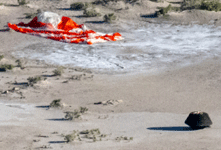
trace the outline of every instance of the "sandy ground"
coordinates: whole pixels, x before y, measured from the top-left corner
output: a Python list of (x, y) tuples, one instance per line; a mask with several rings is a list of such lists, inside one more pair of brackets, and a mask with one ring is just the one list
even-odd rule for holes
[[(157, 74), (116, 75), (102, 74), (97, 74), (92, 71), (79, 68), (66, 68), (61, 76), (52, 76), (54, 68), (58, 67), (36, 60), (21, 59), (26, 69), (15, 68), (11, 71), (1, 72), (0, 79), (0, 131), (1, 135), (0, 140), (0, 149), (10, 150), (19, 149), (92, 149), (96, 150), (101, 149), (119, 149), (123, 150), (132, 149), (176, 149), (186, 150), (199, 149), (203, 150), (210, 149), (220, 149), (221, 127), (221, 112), (220, 108), (221, 104), (220, 100), (221, 96), (220, 90), (221, 86), (221, 58), (218, 56), (201, 63), (183, 68), (172, 68), (164, 72)], [(13, 32), (4, 31), (7, 27), (7, 22), (16, 23), (23, 21), (28, 22), (29, 20), (24, 18), (24, 13), (29, 12), (34, 12), (39, 8), (52, 11), (57, 13), (71, 17), (80, 24), (89, 21), (98, 21), (103, 18), (80, 18), (75, 16), (82, 15), (82, 11), (72, 11), (64, 9), (69, 7), (71, 1), (48, 1), (38, 0), (30, 2), (30, 8), (17, 6), (16, 0), (2, 0), (3, 3), (7, 3), (9, 5), (0, 8), (0, 39), (1, 43), (0, 54), (6, 56), (0, 62), (1, 64), (8, 63), (16, 64), (12, 52), (16, 51), (18, 43), (26, 41), (45, 41), (45, 39)], [(192, 21), (196, 21), (201, 24), (205, 23), (219, 25), (219, 21), (220, 13), (199, 11), (187, 11), (180, 13), (170, 13), (170, 20), (162, 20), (167, 22), (188, 24)], [(156, 3), (149, 1), (144, 1), (140, 7), (136, 6), (127, 6), (131, 9), (122, 9), (121, 12), (117, 12), (119, 19), (117, 24), (124, 23), (128, 21), (150, 21), (155, 22), (162, 19), (153, 19), (136, 17), (142, 14), (154, 12), (157, 6), (165, 5), (169, 2), (160, 3)], [(189, 113), (198, 110), (208, 112), (214, 124), (209, 128), (201, 130), (190, 130), (184, 122)], [(89, 130), (99, 128), (102, 134), (106, 135), (101, 142), (99, 138), (95, 143), (92, 139), (85, 138), (81, 135), (81, 142), (77, 139), (67, 144), (64, 139), (64, 135), (70, 134), (75, 130)], [(88, 112), (82, 115), (80, 120), (68, 121), (63, 119), (66, 111), (73, 111), (81, 107), (88, 107)], [(41, 75), (45, 80), (41, 81), (33, 86), (27, 86), (27, 78), (32, 76)], [(46, 107), (55, 99), (60, 99), (66, 105), (61, 109), (53, 109)], [(123, 100), (113, 105), (94, 105), (94, 103), (109, 100)], [(133, 140), (115, 140), (121, 136), (129, 138), (133, 136)], [(112, 8), (114, 4), (108, 4), (108, 11), (113, 12)], [(87, 26), (96, 28), (93, 23), (86, 23)], [(126, 4), (117, 5), (123, 8), (127, 7)], [(70, 79), (74, 75), (79, 78)], [(100, 5), (100, 10), (104, 11), (102, 7)], [(215, 18), (216, 22), (212, 22)]]

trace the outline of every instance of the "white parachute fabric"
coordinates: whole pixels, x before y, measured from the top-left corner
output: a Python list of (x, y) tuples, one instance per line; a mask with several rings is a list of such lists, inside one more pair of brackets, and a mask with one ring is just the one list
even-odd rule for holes
[(58, 14), (51, 12), (43, 12), (39, 14), (38, 13), (37, 19), (38, 17), (38, 22), (41, 22), (53, 24), (51, 25), (55, 28), (57, 28), (57, 26), (61, 21), (61, 16), (58, 15)]

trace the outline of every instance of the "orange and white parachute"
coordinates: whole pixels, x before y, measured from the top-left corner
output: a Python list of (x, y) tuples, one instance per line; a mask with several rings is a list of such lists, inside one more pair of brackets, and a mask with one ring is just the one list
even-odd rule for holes
[(85, 25), (83, 24), (79, 25), (72, 20), (71, 18), (63, 16), (64, 17), (62, 17), (55, 13), (49, 12), (44, 12), (33, 18), (34, 19), (27, 24), (26, 24), (22, 22), (18, 24), (14, 24), (8, 23), (8, 27), (18, 32), (29, 34), (36, 35), (50, 39), (69, 43), (82, 43), (91, 44), (100, 42), (113, 41), (119, 40), (123, 39), (120, 33), (108, 34), (106, 34), (98, 33), (92, 30), (87, 29)]

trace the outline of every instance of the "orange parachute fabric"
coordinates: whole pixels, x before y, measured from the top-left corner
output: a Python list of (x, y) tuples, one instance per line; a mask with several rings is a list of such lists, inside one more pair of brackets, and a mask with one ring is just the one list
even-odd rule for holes
[(71, 18), (63, 16), (61, 19), (60, 23), (55, 27), (50, 23), (38, 22), (38, 17), (34, 17), (33, 20), (26, 24), (22, 22), (18, 24), (14, 24), (8, 23), (8, 27), (18, 32), (35, 35), (58, 41), (66, 42), (71, 43), (84, 43), (91, 44), (99, 42), (114, 41), (123, 39), (120, 33), (108, 34), (103, 34), (94, 32), (96, 31), (86, 29), (86, 28), (83, 24), (79, 25), (72, 20)]
[(58, 25), (58, 29), (61, 29), (67, 31), (74, 29), (72, 28), (77, 28), (82, 27), (76, 23), (71, 19), (68, 17), (63, 16), (62, 19), (62, 20)]

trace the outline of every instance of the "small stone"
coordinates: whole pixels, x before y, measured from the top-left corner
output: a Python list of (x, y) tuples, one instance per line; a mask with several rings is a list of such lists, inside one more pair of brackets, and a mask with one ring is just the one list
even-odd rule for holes
[(19, 89), (18, 87), (15, 87), (11, 90), (16, 91), (20, 90)]
[(201, 129), (203, 128), (208, 127), (213, 124), (212, 123), (212, 122), (209, 116), (206, 112), (194, 111), (195, 112), (191, 112), (185, 121), (185, 124), (189, 125), (192, 129)]
[(101, 100), (100, 102), (96, 102), (93, 104), (97, 105), (102, 104)]
[(33, 140), (33, 142), (39, 142), (41, 140), (37, 139), (39, 140)]
[(123, 100), (116, 100), (110, 99), (112, 100), (104, 101), (101, 103), (104, 105), (116, 105), (123, 102)]
[(4, 91), (3, 94), (8, 94), (9, 93), (8, 89), (7, 91)]

